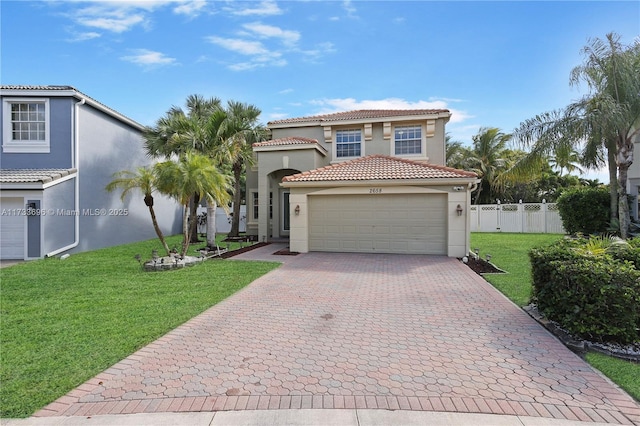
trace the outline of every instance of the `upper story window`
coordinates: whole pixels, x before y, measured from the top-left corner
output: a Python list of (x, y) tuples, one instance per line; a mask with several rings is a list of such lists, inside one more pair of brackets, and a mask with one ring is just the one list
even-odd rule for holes
[(344, 130), (336, 130), (336, 158), (358, 157), (361, 156), (362, 148), (362, 131), (359, 129), (348, 129)]
[(12, 153), (46, 153), (50, 152), (49, 138), (49, 103), (47, 99), (3, 99), (3, 152)]
[(395, 155), (416, 155), (423, 154), (422, 149), (422, 127), (418, 125), (419, 126), (396, 126), (394, 132), (394, 141)]

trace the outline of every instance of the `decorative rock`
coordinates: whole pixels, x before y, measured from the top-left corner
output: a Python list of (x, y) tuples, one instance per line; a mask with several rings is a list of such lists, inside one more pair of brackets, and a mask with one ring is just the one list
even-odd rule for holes
[(144, 265), (144, 271), (159, 271), (183, 268), (186, 266), (191, 266), (201, 262), (205, 259), (201, 257), (187, 256), (181, 258), (176, 255), (172, 256), (167, 256), (146, 262)]

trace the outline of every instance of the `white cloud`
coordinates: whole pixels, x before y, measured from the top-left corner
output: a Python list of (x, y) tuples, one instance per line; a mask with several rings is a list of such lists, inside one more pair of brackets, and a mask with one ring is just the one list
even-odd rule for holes
[(73, 21), (80, 25), (92, 28), (96, 28), (116, 33), (122, 33), (130, 30), (134, 27), (140, 25), (147, 28), (151, 22), (151, 13), (159, 8), (173, 6), (173, 13), (193, 17), (198, 16), (207, 5), (207, 0), (142, 0), (134, 1), (120, 0), (118, 1), (78, 1), (77, 4), (84, 5), (67, 14)]
[(284, 113), (275, 113), (275, 112), (267, 115), (267, 121), (274, 121), (287, 118), (288, 116), (288, 114)]
[(288, 94), (293, 92), (295, 91), (291, 88), (286, 88), (288, 89), (284, 89), (278, 92), (278, 94)]
[(205, 38), (210, 42), (232, 51), (245, 55), (265, 55), (269, 53), (269, 50), (265, 48), (261, 42), (248, 40), (229, 38), (225, 38), (214, 36)]
[(195, 17), (199, 15), (201, 11), (205, 8), (207, 4), (205, 0), (180, 0), (177, 6), (173, 8), (174, 13), (184, 15), (191, 17)]
[(176, 59), (169, 57), (162, 53), (145, 49), (137, 49), (132, 51), (132, 55), (122, 57), (119, 59), (129, 62), (148, 68), (153, 68), (157, 67), (176, 64)]
[(72, 42), (80, 42), (97, 38), (101, 37), (101, 34), (96, 32), (82, 32), (80, 33), (73, 33), (73, 37), (67, 39), (67, 41)]
[(110, 16), (96, 17), (78, 17), (77, 22), (82, 25), (93, 28), (97, 28), (117, 33), (121, 33), (127, 31), (132, 27), (145, 21), (144, 17), (140, 14), (136, 14), (128, 16), (118, 16), (118, 14), (114, 14)]
[(282, 14), (282, 11), (274, 1), (263, 1), (256, 7), (249, 7), (242, 9), (229, 9), (232, 14), (240, 16), (246, 16), (255, 15), (266, 16), (277, 15)]
[(228, 68), (235, 71), (243, 71), (266, 66), (283, 66), (287, 64), (286, 60), (282, 58), (282, 53), (277, 51), (272, 51), (268, 49), (259, 41), (230, 38), (225, 38), (214, 36), (205, 38), (210, 42), (223, 48), (245, 56), (249, 56), (250, 60), (229, 65)]
[(263, 24), (259, 22), (253, 22), (255, 23), (244, 24), (243, 27), (259, 37), (264, 38), (276, 38), (282, 40), (282, 42), (288, 45), (295, 45), (301, 37), (298, 31), (284, 30), (278, 27)]
[(357, 10), (353, 4), (354, 3), (350, 0), (344, 0), (342, 4), (343, 9), (346, 11), (348, 17), (353, 18), (357, 18), (356, 14)]
[(448, 109), (452, 114), (450, 123), (460, 123), (472, 117), (464, 111), (450, 108), (445, 100), (440, 99), (427, 101), (421, 100), (413, 102), (398, 98), (389, 98), (377, 100), (357, 100), (353, 98), (335, 98), (333, 99), (322, 99), (310, 101), (312, 104), (320, 107), (321, 109), (318, 114), (364, 109)]
[(323, 42), (325, 43), (320, 43), (316, 45), (314, 49), (300, 50), (300, 52), (305, 56), (307, 60), (314, 62), (320, 58), (328, 54), (336, 52), (333, 44), (329, 42)]

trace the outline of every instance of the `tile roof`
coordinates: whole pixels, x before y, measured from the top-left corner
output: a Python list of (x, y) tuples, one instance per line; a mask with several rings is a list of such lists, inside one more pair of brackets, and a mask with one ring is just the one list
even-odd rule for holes
[(478, 177), (475, 173), (423, 162), (382, 155), (372, 155), (352, 160), (297, 174), (284, 177), (282, 182), (308, 182), (331, 181), (356, 181), (379, 180), (403, 180), (414, 179), (418, 180), (429, 179), (457, 178), (468, 179)]
[(270, 121), (268, 125), (312, 122), (335, 121), (342, 121), (364, 119), (371, 119), (393, 117), (412, 116), (431, 115), (436, 114), (449, 113), (448, 109), (413, 109), (411, 110), (357, 110), (319, 115), (285, 119)]
[(77, 170), (73, 168), (69, 169), (0, 169), (0, 183), (48, 183), (76, 172)]
[(300, 137), (286, 137), (251, 144), (254, 147), (275, 146), (294, 145), (317, 144), (319, 142), (315, 139)]

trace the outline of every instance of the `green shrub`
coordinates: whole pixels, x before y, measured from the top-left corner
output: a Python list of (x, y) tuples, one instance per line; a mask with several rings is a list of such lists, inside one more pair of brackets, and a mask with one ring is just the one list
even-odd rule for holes
[(615, 259), (624, 260), (631, 262), (637, 270), (640, 270), (640, 237), (635, 237), (637, 238), (630, 239), (626, 241), (626, 244), (621, 245), (611, 252)]
[(610, 194), (608, 188), (576, 188), (564, 191), (557, 201), (558, 210), (565, 230), (570, 234), (582, 233), (587, 234), (601, 233), (606, 232), (609, 226), (610, 214)]
[(577, 240), (564, 240), (553, 246), (530, 250), (530, 257), (532, 266), (533, 288), (532, 300), (537, 304), (539, 310), (549, 319), (557, 322), (565, 329), (578, 337), (598, 342), (612, 342), (624, 344), (640, 341), (640, 271), (635, 268), (632, 262), (616, 257), (619, 253), (636, 253), (632, 257), (638, 255), (634, 248), (613, 251), (614, 254), (608, 253), (593, 255), (584, 250), (589, 240), (579, 239)]

